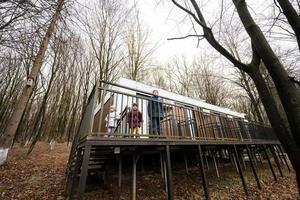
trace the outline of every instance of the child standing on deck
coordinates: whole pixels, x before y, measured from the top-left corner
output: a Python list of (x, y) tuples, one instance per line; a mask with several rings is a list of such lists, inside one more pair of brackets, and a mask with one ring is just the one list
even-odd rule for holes
[(113, 105), (112, 107), (111, 105), (110, 110), (105, 119), (106, 122), (107, 132), (111, 134), (112, 133), (114, 133), (117, 123), (117, 120), (120, 119), (119, 113), (118, 115), (116, 112), (116, 110)]
[(134, 135), (140, 134), (140, 129), (142, 121), (143, 123), (143, 118), (142, 114), (138, 109), (138, 105), (137, 103), (133, 103), (131, 111), (127, 114), (127, 122), (129, 125), (130, 131), (131, 129), (131, 134), (136, 134)]
[(161, 133), (161, 120), (163, 119), (165, 107), (164, 108), (162, 100), (158, 95), (158, 90), (154, 89), (152, 93), (153, 94), (149, 101), (148, 106), (148, 114), (150, 121), (150, 125), (149, 129), (150, 135), (160, 135)]

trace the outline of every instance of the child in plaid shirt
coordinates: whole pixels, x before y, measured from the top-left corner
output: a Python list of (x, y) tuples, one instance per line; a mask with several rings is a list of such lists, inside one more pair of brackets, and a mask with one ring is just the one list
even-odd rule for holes
[(143, 118), (142, 114), (138, 109), (138, 104), (133, 102), (132, 109), (127, 115), (127, 122), (129, 125), (130, 131), (131, 129), (131, 134), (140, 134), (140, 129), (142, 121), (143, 123)]

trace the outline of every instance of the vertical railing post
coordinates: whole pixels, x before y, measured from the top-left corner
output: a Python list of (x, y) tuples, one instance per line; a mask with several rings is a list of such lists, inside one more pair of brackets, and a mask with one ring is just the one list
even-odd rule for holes
[(104, 103), (106, 91), (106, 88), (105, 85), (102, 91), (101, 98), (101, 104), (100, 102), (101, 107), (100, 110), (101, 108), (99, 119), (99, 133), (101, 133), (102, 123), (103, 117)]
[(251, 134), (250, 131), (250, 127), (248, 122), (244, 121), (243, 124), (244, 122), (245, 129), (245, 133), (248, 134), (250, 141), (252, 141), (252, 139), (253, 139)]
[(218, 124), (218, 126), (220, 134), (222, 140), (224, 140), (224, 133), (226, 133), (226, 127), (224, 125), (223, 121), (221, 117), (221, 115), (217, 115), (218, 119), (220, 123), (220, 127)]
[(200, 139), (205, 139), (206, 141), (207, 137), (206, 139), (207, 136), (206, 131), (206, 127), (204, 125), (204, 119), (203, 115), (204, 115), (202, 110), (199, 108), (198, 107), (198, 111), (200, 123), (201, 132), (203, 133), (203, 137)]
[(236, 128), (237, 131), (241, 139), (241, 141), (244, 141), (244, 138), (242, 132), (241, 132), (239, 124), (237, 119), (235, 119), (237, 120), (233, 119), (233, 123)]

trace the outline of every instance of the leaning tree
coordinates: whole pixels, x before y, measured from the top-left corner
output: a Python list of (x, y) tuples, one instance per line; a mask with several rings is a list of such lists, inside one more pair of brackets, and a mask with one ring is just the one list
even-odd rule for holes
[[(232, 0), (241, 21), (251, 40), (252, 52), (252, 59), (250, 63), (244, 63), (237, 59), (224, 47), (217, 41), (212, 30), (212, 28), (207, 25), (205, 18), (198, 4), (195, 0), (186, 0), (184, 5), (179, 3), (175, 0), (171, 1), (179, 8), (188, 14), (196, 24), (202, 28), (203, 34), (196, 36), (205, 38), (209, 44), (233, 64), (237, 68), (247, 73), (253, 80), (257, 89), (271, 124), (274, 130), (285, 149), (289, 157), (296, 174), (299, 192), (300, 190), (300, 92), (291, 81), (286, 70), (274, 52), (260, 28), (252, 17), (249, 11), (245, 0)], [(264, 64), (273, 80), (286, 113), (290, 127), (287, 127), (278, 109), (275, 101), (270, 92), (265, 80), (260, 71), (261, 64)]]

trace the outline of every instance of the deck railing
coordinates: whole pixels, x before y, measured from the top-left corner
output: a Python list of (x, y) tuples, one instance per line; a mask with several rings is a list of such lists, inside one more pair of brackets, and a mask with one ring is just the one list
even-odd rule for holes
[[(157, 99), (152, 98), (150, 92), (146, 92), (112, 83), (106, 82), (101, 82), (101, 87), (97, 86), (93, 91), (90, 96), (80, 129), (80, 134), (81, 138), (90, 135), (97, 135), (103, 137), (119, 137), (135, 139), (136, 138), (165, 138), (178, 139), (201, 140), (256, 140), (260, 139), (269, 140), (277, 140), (272, 128), (266, 125), (248, 122), (242, 118), (193, 105), (180, 101), (171, 98), (161, 97)], [(133, 111), (133, 117), (129, 117), (135, 102), (137, 104), (138, 110), (141, 114), (142, 120), (135, 118), (137, 111)], [(140, 125), (138, 134), (134, 134), (134, 129), (130, 128), (130, 124), (136, 124), (137, 121)]]

